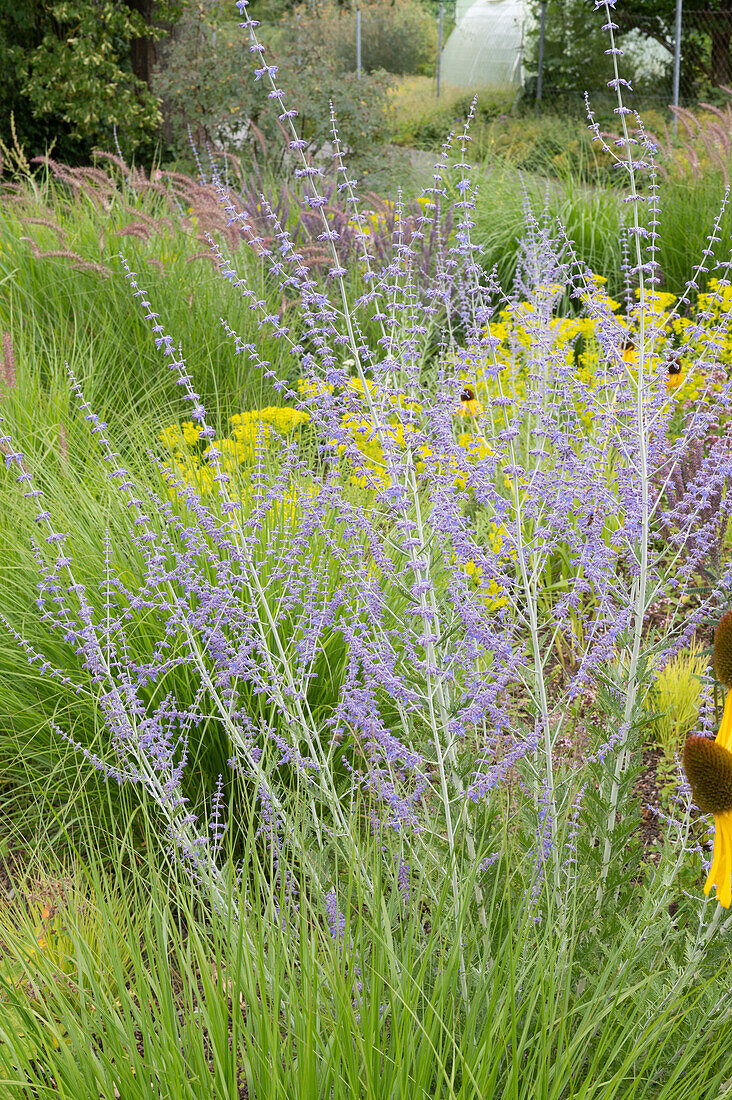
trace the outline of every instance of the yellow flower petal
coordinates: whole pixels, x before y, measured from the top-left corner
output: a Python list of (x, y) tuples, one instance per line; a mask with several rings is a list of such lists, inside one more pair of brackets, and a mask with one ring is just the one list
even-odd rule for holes
[(724, 711), (720, 727), (715, 739), (721, 746), (729, 751), (732, 751), (732, 688), (727, 693)]
[(715, 827), (714, 852), (712, 865), (704, 887), (704, 892), (707, 896), (714, 884), (717, 888), (717, 901), (725, 908), (729, 908), (732, 904), (732, 810), (723, 814), (714, 815)]

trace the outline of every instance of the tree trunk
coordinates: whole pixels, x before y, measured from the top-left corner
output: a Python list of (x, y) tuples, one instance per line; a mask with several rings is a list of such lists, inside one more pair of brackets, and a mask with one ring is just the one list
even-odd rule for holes
[[(157, 60), (157, 55), (154, 38), (150, 37), (141, 37), (131, 40), (130, 47), (130, 56), (133, 73), (150, 87), (153, 69)], [(126, 0), (127, 6), (141, 15), (147, 25), (152, 27), (155, 4), (155, 0)]]

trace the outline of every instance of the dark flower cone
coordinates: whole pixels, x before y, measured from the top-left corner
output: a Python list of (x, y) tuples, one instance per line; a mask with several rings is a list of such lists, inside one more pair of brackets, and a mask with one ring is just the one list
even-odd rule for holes
[(713, 662), (717, 678), (728, 688), (732, 688), (732, 610), (726, 612), (719, 622), (715, 633)]
[(697, 805), (703, 812), (718, 815), (732, 810), (732, 753), (717, 742), (697, 735), (688, 738), (684, 747), (683, 760), (684, 768)]

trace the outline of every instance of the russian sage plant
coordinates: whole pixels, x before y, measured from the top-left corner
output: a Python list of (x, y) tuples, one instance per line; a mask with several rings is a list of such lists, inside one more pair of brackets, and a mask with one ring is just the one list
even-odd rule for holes
[[(506, 295), (482, 269), (472, 218), (477, 184), (469, 163), (469, 123), (448, 138), (415, 218), (397, 195), (391, 255), (378, 254), (333, 126), (334, 175), (354, 247), (350, 277), (338, 246), (343, 218), (334, 214), (324, 170), (312, 165), (243, 0), (238, 0), (256, 69), (285, 128), (308, 222), (320, 218), (319, 244), (333, 257), (325, 278), (317, 277), (273, 205), (260, 197), (271, 224), (266, 242), (256, 232), (233, 187), (214, 181), (230, 230), (257, 244), (276, 292), (259, 298), (223, 241), (209, 241), (224, 284), (247, 302), (263, 334), (288, 346), (294, 370), (281, 379), (255, 343), (221, 320), (233, 355), (244, 355), (308, 421), (310, 447), (286, 440), (273, 456), (262, 430), (246, 470), (233, 464), (203, 406), (182, 350), (124, 256), (122, 268), (196, 432), (214, 491), (203, 490), (151, 453), (151, 484), (141, 488), (115, 451), (111, 434), (72, 383), (130, 520), (124, 570), (109, 564), (95, 591), (77, 582), (68, 533), (57, 529), (22, 454), (8, 434), (1, 442), (45, 533), (37, 546), (41, 615), (78, 652), (88, 675), (77, 689), (95, 699), (109, 739), (105, 756), (78, 749), (111, 779), (142, 784), (160, 812), (175, 856), (212, 905), (246, 924), (252, 916), (243, 857), (241, 897), (228, 892), (219, 866), (225, 850), (224, 777), (214, 792), (211, 827), (202, 828), (181, 787), (192, 731), (214, 723), (225, 734), (232, 776), (245, 792), (272, 875), (271, 920), (294, 927), (305, 895), (339, 938), (348, 906), (338, 868), (358, 876), (361, 899), (387, 874), (405, 900), (419, 888), (433, 905), (448, 897), (460, 943), (468, 904), (487, 927), (483, 876), (500, 864), (508, 836), (526, 847), (523, 896), (539, 920), (566, 921), (580, 853), (591, 872), (596, 914), (629, 875), (630, 793), (651, 681), (648, 670), (678, 649), (729, 598), (732, 570), (721, 562), (714, 588), (663, 633), (648, 623), (649, 608), (663, 598), (682, 608), (708, 555), (721, 556), (730, 504), (726, 488), (732, 464), (725, 428), (732, 392), (718, 364), (727, 320), (712, 307), (730, 285), (728, 260), (714, 259), (719, 227), (669, 320), (659, 305), (659, 201), (652, 140), (622, 101), (616, 66), (620, 136), (609, 151), (626, 180), (627, 309), (620, 313), (557, 224), (528, 206), (516, 288)], [(709, 306), (679, 335), (675, 326), (696, 291), (714, 277)], [(146, 620), (160, 631), (143, 658), (131, 639)], [(32, 661), (68, 685), (68, 671), (52, 667), (16, 634)], [(271, 300), (298, 300), (298, 323), (288, 324)], [(365, 837), (377, 834), (384, 865), (375, 877)], [(702, 393), (685, 403), (691, 364), (703, 379)], [(173, 689), (183, 675), (197, 687), (185, 701)], [(667, 903), (668, 879), (658, 883), (658, 907)], [(326, 675), (337, 689), (324, 699), (319, 686)], [(575, 318), (559, 316), (568, 300)]]

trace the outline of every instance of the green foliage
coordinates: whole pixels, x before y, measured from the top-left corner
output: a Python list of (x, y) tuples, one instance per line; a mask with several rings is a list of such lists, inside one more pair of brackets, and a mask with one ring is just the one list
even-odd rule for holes
[[(460, 936), (455, 935), (451, 907), (426, 872), (411, 867), (409, 901), (399, 891), (393, 838), (380, 832), (362, 846), (375, 881), (372, 893), (337, 858), (330, 863), (334, 890), (345, 925), (342, 938), (332, 937), (322, 900), (303, 888), (295, 911), (284, 892), (271, 887), (271, 857), (257, 852), (253, 815), (244, 813), (250, 863), (246, 887), (237, 886), (237, 865), (225, 860), (229, 902), (247, 912), (241, 919), (215, 911), (205, 918), (159, 845), (154, 815), (143, 806), (137, 844), (120, 823), (106, 843), (113, 853), (107, 864), (98, 855), (99, 827), (87, 805), (84, 851), (44, 845), (29, 870), (17, 869), (12, 900), (0, 895), (0, 1088), (7, 1097), (57, 1094), (87, 1100), (118, 1096), (131, 1100), (231, 1097), (388, 1100), (396, 1096), (458, 1100), (510, 1097), (516, 1100), (663, 1100), (721, 1096), (732, 1073), (727, 1017), (729, 951), (721, 934), (708, 941), (684, 895), (675, 917), (668, 912), (667, 879), (676, 869), (666, 850), (647, 877), (639, 876), (627, 911), (613, 904), (612, 933), (602, 914), (593, 924), (593, 901), (582, 857), (566, 872), (567, 920), (554, 913), (540, 921), (522, 892), (531, 871), (510, 831), (493, 839), (501, 854), (480, 877), (488, 902), (484, 927), (471, 905), (475, 876), (464, 874)], [(464, 947), (469, 998), (460, 1003), (460, 941)], [(429, 859), (434, 838), (427, 837), (423, 855)]]
[[(379, 69), (374, 55), (359, 79), (355, 71), (355, 37), (351, 62), (344, 44), (351, 27), (355, 28), (354, 14), (342, 12), (330, 3), (310, 10), (300, 9), (281, 23), (274, 39), (273, 55), (280, 67), (278, 78), (286, 94), (287, 102), (299, 112), (295, 122), (301, 137), (319, 147), (331, 138), (330, 102), (335, 113), (340, 140), (351, 152), (352, 157), (369, 159), (375, 145), (384, 141), (388, 133), (390, 106), (389, 93), (394, 83), (385, 63)], [(408, 17), (414, 5), (404, 4)]]
[[(546, 7), (543, 61), (543, 88), (545, 93), (583, 90), (589, 88), (603, 88), (612, 75), (612, 62), (605, 54), (608, 43), (602, 28), (602, 21), (587, 0), (548, 0)], [(530, 7), (533, 17), (527, 35), (526, 64), (530, 71), (536, 73), (538, 56), (541, 10), (541, 0), (531, 0)], [(526, 84), (526, 95), (533, 101), (537, 78), (533, 76)]]
[(158, 105), (146, 85), (133, 74), (125, 55), (131, 40), (149, 34), (150, 30), (139, 15), (118, 0), (57, 0), (49, 6), (41, 40), (35, 48), (26, 52), (19, 46), (10, 47), (9, 53), (22, 80), (21, 90), (35, 119), (60, 119), (68, 126), (70, 136), (81, 143), (110, 145), (114, 124), (122, 130), (128, 147), (135, 148), (153, 137), (161, 119)]
[(546, 200), (550, 215), (560, 218), (576, 248), (577, 253), (589, 266), (592, 271), (601, 272), (607, 277), (610, 294), (617, 294), (622, 287), (622, 253), (619, 232), (624, 209), (621, 195), (603, 188), (588, 189), (581, 180), (569, 175), (547, 193), (546, 179), (542, 177), (519, 178), (514, 169), (504, 168), (493, 171), (479, 195), (475, 213), (476, 239), (483, 245), (482, 262), (488, 271), (495, 266), (502, 285), (507, 288), (512, 284), (516, 268), (519, 241), (524, 225), (524, 193), (528, 195), (535, 210), (540, 210)]
[[(91, 589), (103, 569), (103, 531), (119, 534), (127, 512), (123, 501), (112, 494), (100, 458), (86, 447), (84, 422), (75, 416), (64, 364), (67, 360), (98, 410), (109, 422), (142, 488), (166, 489), (147, 453), (152, 449), (164, 461), (171, 457), (159, 444), (160, 430), (186, 413), (173, 376), (163, 369), (146, 323), (131, 306), (129, 288), (121, 274), (116, 253), (122, 250), (180, 337), (213, 421), (224, 425), (232, 414), (278, 403), (276, 390), (240, 356), (235, 356), (220, 324), (222, 308), (240, 333), (255, 341), (263, 336), (245, 298), (226, 292), (197, 231), (223, 232), (225, 215), (215, 224), (209, 219), (219, 211), (214, 194), (191, 179), (182, 224), (176, 206), (150, 187), (140, 195), (114, 179), (92, 199), (89, 191), (75, 195), (53, 177), (25, 181), (21, 202), (3, 205), (0, 220), (0, 332), (10, 333), (17, 366), (16, 385), (1, 390), (4, 420), (16, 430), (43, 473), (44, 490), (62, 523), (73, 525), (84, 548), (79, 570)], [(0, 813), (10, 808), (23, 816), (29, 829), (51, 808), (68, 819), (76, 815), (79, 789), (96, 782), (95, 774), (81, 773), (50, 725), (55, 715), (64, 712), (64, 727), (88, 748), (96, 745), (96, 712), (85, 697), (64, 691), (54, 679), (34, 676), (18, 646), (6, 635), (0, 641)], [(19, 624), (35, 580), (28, 551), (23, 498), (13, 492), (0, 524), (0, 555), (7, 563), (0, 601), (3, 611)], [(192, 799), (228, 770), (226, 748), (217, 732), (204, 724), (199, 741), (192, 741)], [(266, 278), (256, 254), (246, 245), (229, 240), (238, 267), (262, 299), (274, 293), (273, 308), (281, 308), (281, 291)], [(327, 708), (337, 696), (338, 656), (332, 651), (312, 688), (311, 706)], [(261, 345), (281, 377), (297, 369), (286, 345), (271, 338)], [(49, 648), (53, 662), (78, 668), (77, 658), (56, 638)], [(28, 778), (43, 787), (47, 800), (29, 796)], [(185, 698), (195, 694), (195, 685), (186, 679), (176, 686)], [(288, 321), (294, 334), (299, 323), (290, 310)], [(2, 463), (0, 475), (7, 486), (11, 479)], [(48, 640), (44, 632), (33, 639), (41, 647)], [(123, 570), (133, 568), (123, 555)]]
[(0, 139), (6, 147), (12, 146), (17, 141), (11, 129), (14, 123), (18, 144), (33, 153), (44, 153), (53, 147), (63, 159), (72, 161), (80, 155), (85, 146), (70, 136), (68, 126), (60, 117), (34, 116), (22, 91), (25, 60), (28, 54), (38, 46), (44, 32), (45, 16), (41, 0), (29, 0), (21, 5), (13, 0), (0, 0), (0, 71), (3, 75), (0, 85)]
[[(297, 39), (287, 32), (279, 38), (280, 45), (272, 54), (280, 68), (278, 79), (285, 92), (287, 101), (298, 113), (295, 124), (300, 136), (318, 148), (333, 137), (329, 103), (333, 105), (341, 144), (350, 151), (353, 159), (368, 158), (375, 152), (374, 147), (386, 139), (388, 132), (390, 106), (389, 93), (394, 81), (390, 75), (382, 71), (363, 73), (360, 80), (355, 72), (343, 72), (330, 52), (324, 36), (304, 37), (298, 48)], [(282, 137), (271, 130), (279, 146)]]
[(177, 156), (189, 154), (188, 126), (199, 145), (206, 142), (225, 143), (230, 149), (240, 149), (249, 133), (249, 120), (260, 116), (267, 101), (266, 90), (254, 82), (253, 68), (245, 35), (236, 24), (226, 23), (222, 20), (219, 11), (206, 0), (187, 0), (175, 35), (163, 52), (163, 57), (154, 74), (153, 87), (156, 94), (165, 104), (170, 146)]
[[(63, 386), (65, 358), (92, 389), (92, 399), (121, 426), (138, 432), (140, 417), (158, 422), (165, 408), (179, 399), (179, 387), (156, 369), (157, 357), (145, 326), (130, 309), (128, 288), (119, 274), (117, 254), (121, 249), (139, 271), (145, 271), (145, 283), (153, 297), (167, 299), (166, 313), (197, 365), (207, 401), (214, 409), (224, 401), (229, 412), (240, 411), (240, 401), (272, 403), (273, 391), (231, 354), (221, 327), (221, 279), (206, 255), (205, 244), (196, 233), (197, 210), (187, 209), (191, 219), (178, 225), (169, 217), (175, 206), (148, 189), (145, 200), (112, 187), (110, 209), (102, 209), (98, 193), (95, 203), (86, 197), (70, 203), (68, 190), (52, 178), (26, 185), (27, 207), (4, 205), (0, 225), (0, 329), (12, 333), (20, 378), (24, 363), (34, 362), (32, 386)], [(229, 312), (237, 325), (253, 336), (258, 329), (246, 305), (234, 297)], [(261, 295), (266, 284), (253, 253), (243, 248), (238, 262), (248, 267)], [(292, 370), (291, 357), (272, 340), (267, 351), (280, 371)], [(41, 225), (27, 222), (28, 216), (42, 219)], [(198, 192), (191, 180), (193, 197)]]
[[(527, 192), (536, 211), (547, 202), (551, 214), (559, 218), (576, 247), (577, 254), (594, 271), (605, 275), (611, 297), (621, 295), (624, 284), (620, 232), (627, 210), (620, 188), (589, 187), (587, 178), (570, 169), (547, 190), (546, 176), (518, 177), (514, 169), (508, 167), (494, 168), (479, 192), (475, 215), (476, 238), (483, 246), (482, 262), (487, 269), (497, 266), (499, 277), (505, 287), (510, 287), (516, 267), (517, 243), (523, 229), (523, 190)], [(682, 294), (690, 272), (704, 248), (713, 247), (718, 258), (723, 254), (721, 241), (709, 246), (707, 239), (719, 210), (720, 195), (724, 187), (723, 171), (709, 168), (695, 179), (688, 173), (676, 170), (666, 181), (664, 189), (665, 229), (659, 243), (659, 255), (664, 291)], [(732, 227), (732, 213), (727, 207), (721, 220), (721, 240), (728, 240)], [(642, 209), (641, 219), (647, 216)]]
[[(693, 0), (683, 4), (682, 17), (680, 85), (683, 95), (706, 98), (711, 90), (729, 83), (732, 76), (732, 11), (728, 0)], [(613, 19), (619, 25), (620, 33), (638, 26), (653, 39), (664, 44), (673, 43), (675, 36), (676, 0), (634, 0), (633, 5), (624, 5), (613, 12)]]
[[(237, 25), (222, 20), (218, 12), (204, 0), (188, 0), (179, 29), (154, 77), (154, 90), (166, 104), (166, 120), (170, 128), (172, 151), (178, 156), (189, 157), (188, 125), (199, 145), (207, 141), (237, 152), (254, 148), (257, 158), (279, 157), (282, 135), (271, 107), (266, 80), (255, 82), (253, 61), (245, 34)], [(279, 79), (286, 90), (288, 102), (299, 111), (295, 123), (301, 137), (319, 147), (331, 137), (330, 101), (333, 105), (342, 142), (359, 153), (385, 137), (387, 122), (389, 78), (383, 73), (365, 74), (359, 82), (354, 73), (341, 71), (318, 34), (298, 47), (296, 38), (289, 32), (280, 36), (281, 47), (267, 57), (280, 65)]]
[[(544, 51), (544, 89), (548, 92), (603, 91), (612, 74), (612, 61), (603, 54), (608, 44), (591, 5), (584, 0), (548, 0), (546, 7), (546, 33)], [(697, 3), (683, 3), (680, 84), (682, 100), (708, 99), (712, 90), (728, 84), (732, 78), (732, 14), (728, 0), (701, 0)], [(634, 89), (661, 99), (665, 104), (670, 101), (676, 0), (634, 0), (634, 4), (622, 4), (612, 10), (618, 44), (622, 49), (624, 36), (631, 33), (637, 43), (647, 40), (662, 46), (661, 57), (668, 59), (664, 76), (651, 78), (633, 70), (632, 53), (639, 59), (642, 52), (629, 48), (629, 54), (620, 59), (621, 76), (632, 81)], [(526, 89), (529, 98), (533, 100), (536, 84), (541, 0), (531, 0), (530, 6), (535, 20), (527, 35), (527, 61), (534, 74)]]
[(572, 178), (594, 184), (617, 183), (618, 172), (614, 171), (612, 159), (594, 144), (585, 122), (562, 116), (505, 117), (479, 129), (475, 137), (473, 148), (490, 163), (497, 160), (524, 172), (536, 173), (549, 177)]
[[(393, 116), (391, 140), (407, 146), (439, 151), (447, 133), (465, 120), (475, 95), (475, 119), (471, 126), (471, 155), (475, 161), (485, 158), (487, 168), (499, 162), (525, 172), (584, 181), (593, 184), (616, 185), (620, 182), (611, 158), (593, 141), (585, 119), (558, 113), (539, 115), (514, 109), (515, 94), (511, 92), (503, 94), (485, 89), (471, 92), (448, 86), (442, 88), (440, 97), (435, 96), (435, 81), (422, 77), (407, 77), (399, 82), (392, 95)], [(652, 133), (663, 126), (663, 119), (648, 111), (645, 122)], [(613, 119), (603, 119), (603, 125), (613, 125)]]
[[(434, 69), (437, 50), (437, 27), (435, 19), (420, 3), (413, 0), (397, 0), (391, 4), (382, 1), (361, 6), (361, 48), (363, 69), (367, 72), (382, 70), (397, 74), (417, 74), (430, 75)], [(334, 44), (336, 59), (344, 70), (355, 69), (356, 26), (353, 14), (339, 21), (340, 34)]]
[(302, 137), (319, 147), (331, 137), (331, 121), (329, 103), (333, 105), (340, 142), (352, 153), (352, 160), (380, 154), (374, 147), (385, 140), (388, 134), (389, 116), (389, 92), (393, 82), (390, 75), (382, 71), (362, 75), (360, 81), (354, 72), (339, 72), (334, 66), (316, 58), (293, 71), (289, 64), (282, 83), (287, 92), (288, 102), (296, 104), (298, 109), (297, 127)]

